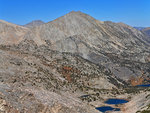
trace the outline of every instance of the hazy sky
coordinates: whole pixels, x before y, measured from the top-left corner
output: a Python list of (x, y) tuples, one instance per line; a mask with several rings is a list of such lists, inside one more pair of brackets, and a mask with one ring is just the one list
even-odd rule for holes
[(13, 23), (22, 25), (27, 23), (33, 20), (42, 20), (45, 22), (51, 21), (73, 10), (76, 11), (81, 11), (90, 15), (99, 20), (103, 21), (107, 21), (107, 20), (115, 22), (123, 22), (132, 26), (141, 26), (146, 27), (150, 26), (150, 0), (0, 0), (0, 19), (11, 22)]

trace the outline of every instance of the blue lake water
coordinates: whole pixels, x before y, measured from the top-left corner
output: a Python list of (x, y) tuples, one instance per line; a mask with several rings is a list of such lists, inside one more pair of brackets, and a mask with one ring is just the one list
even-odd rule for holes
[(136, 85), (139, 87), (150, 87), (150, 84), (143, 84), (141, 85)]
[(115, 108), (108, 106), (104, 106), (100, 107), (97, 107), (96, 109), (102, 112), (111, 111), (120, 111), (120, 109), (119, 108)]
[(127, 100), (121, 99), (109, 99), (104, 102), (107, 104), (123, 104), (129, 102)]
[(82, 97), (87, 97), (91, 95), (83, 95), (80, 97), (84, 98)]

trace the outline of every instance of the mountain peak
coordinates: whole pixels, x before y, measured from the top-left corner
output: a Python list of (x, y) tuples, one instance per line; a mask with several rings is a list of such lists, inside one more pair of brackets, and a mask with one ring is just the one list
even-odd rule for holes
[(81, 11), (70, 11), (72, 12), (68, 12), (71, 13), (76, 13)]
[(72, 11), (67, 14), (86, 14), (80, 11)]
[(89, 15), (80, 11), (72, 11), (67, 14), (65, 15), (70, 15), (68, 14), (75, 15), (84, 15), (89, 16)]
[(37, 26), (44, 24), (44, 22), (40, 20), (33, 20), (35, 21), (30, 21), (32, 22), (28, 23), (25, 25), (23, 26), (31, 28)]

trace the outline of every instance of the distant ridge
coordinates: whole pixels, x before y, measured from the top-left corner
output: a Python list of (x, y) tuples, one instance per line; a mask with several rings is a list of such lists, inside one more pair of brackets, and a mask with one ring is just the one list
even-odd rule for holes
[(144, 27), (133, 27), (138, 30), (142, 30), (146, 28)]
[(31, 22), (26, 24), (27, 25), (22, 25), (25, 27), (30, 27), (28, 28), (38, 26), (43, 24), (46, 23), (40, 20), (35, 20)]
[(146, 27), (148, 28), (142, 29), (142, 33), (143, 32), (150, 37), (150, 27)]
[(149, 38), (150, 36), (150, 27), (133, 27), (136, 29), (143, 32), (144, 34), (148, 35)]

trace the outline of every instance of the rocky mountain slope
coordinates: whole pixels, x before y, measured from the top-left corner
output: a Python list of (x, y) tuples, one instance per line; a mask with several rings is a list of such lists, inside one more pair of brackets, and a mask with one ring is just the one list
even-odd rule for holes
[[(56, 50), (62, 52), (69, 52), (75, 54), (77, 54), (86, 59), (95, 63), (100, 64), (101, 64), (112, 71), (114, 75), (115, 75), (125, 80), (129, 78), (130, 75), (134, 76), (143, 74), (140, 72), (142, 71), (146, 72), (145, 71), (148, 69), (145, 69), (143, 63), (145, 64), (149, 62), (149, 51), (148, 51), (150, 47), (149, 39), (141, 32), (129, 26), (122, 23), (104, 22), (99, 21), (90, 16), (85, 14), (81, 12), (75, 12), (73, 11), (51, 22), (35, 27), (29, 32), (25, 35), (25, 38), (29, 39), (33, 39), (36, 44), (39, 45), (45, 45), (50, 47), (51, 49)], [(132, 62), (135, 64), (129, 67), (121, 64), (121, 62)], [(138, 68), (134, 68), (139, 66), (137, 65), (143, 65), (139, 72)], [(116, 59), (120, 61), (116, 63)]]
[[(38, 46), (32, 41), (26, 40), (18, 44), (7, 46), (9, 45), (1, 45), (0, 50), (1, 54), (0, 55), (0, 61), (1, 65), (0, 74), (1, 79), (0, 80), (1, 85), (0, 90), (0, 96), (3, 103), (1, 103), (1, 111), (8, 112), (28, 112), (37, 113), (37, 110), (41, 112), (60, 113), (76, 112), (81, 113), (89, 113), (98, 112), (93, 107), (88, 105), (81, 101), (79, 97), (83, 95), (88, 94), (92, 95), (99, 94), (99, 97), (91, 97), (91, 99), (85, 101), (101, 100), (100, 94), (106, 93), (111, 95), (111, 91), (115, 93), (119, 87), (125, 87), (127, 84), (114, 76), (107, 70), (102, 66), (95, 64), (86, 60), (79, 56), (74, 55), (69, 53), (63, 53), (56, 51), (51, 50), (45, 46)], [(31, 99), (33, 101), (30, 103)]]
[(53, 21), (41, 25), (28, 28), (12, 24), (4, 21), (0, 21), (0, 95), (0, 112), (4, 113), (6, 112), (27, 113), (25, 112), (38, 113), (36, 112), (43, 113), (47, 112), (50, 113), (98, 113), (98, 111), (94, 108), (104, 101), (104, 98), (115, 97), (119, 95), (127, 95), (126, 98), (130, 97), (129, 93), (140, 93), (137, 88), (130, 86), (145, 83), (149, 83), (150, 69), (149, 71), (150, 63), (150, 45), (148, 37), (140, 31), (125, 24), (121, 23), (105, 22), (99, 21), (88, 15), (81, 12), (75, 12), (73, 11)]
[(27, 28), (20, 26), (10, 23), (6, 22), (7, 21), (0, 20), (0, 44), (8, 45), (13, 44), (18, 44), (19, 42), (23, 40), (24, 35), (29, 31), (28, 28)]

